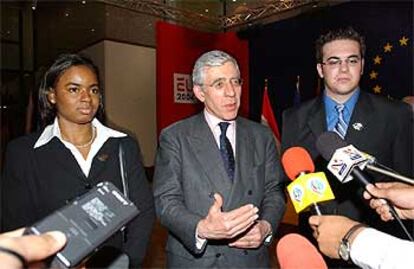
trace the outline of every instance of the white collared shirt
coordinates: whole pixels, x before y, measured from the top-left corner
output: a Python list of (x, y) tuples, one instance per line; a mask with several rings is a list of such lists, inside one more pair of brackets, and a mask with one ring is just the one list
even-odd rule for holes
[(414, 243), (410, 241), (400, 239), (379, 231), (372, 228), (366, 228), (356, 236), (351, 246), (350, 256), (353, 262), (360, 267), (366, 269), (399, 269), (412, 268), (414, 264)]
[(38, 148), (45, 145), (50, 142), (51, 138), (57, 137), (71, 152), (75, 158), (86, 177), (88, 177), (93, 159), (103, 145), (109, 138), (114, 137), (116, 138), (121, 137), (126, 137), (127, 135), (121, 132), (112, 129), (107, 127), (102, 124), (95, 118), (92, 122), (92, 126), (96, 128), (96, 136), (93, 142), (92, 142), (90, 150), (86, 159), (84, 159), (82, 155), (78, 149), (71, 143), (62, 139), (61, 133), (58, 122), (57, 117), (56, 117), (53, 124), (47, 126), (42, 133), (34, 145), (34, 149)]
[[(220, 147), (220, 138), (221, 132), (219, 124), (221, 122), (223, 122), (224, 120), (218, 118), (210, 113), (205, 109), (204, 110), (204, 115), (208, 125), (213, 133), (216, 142), (218, 147)], [(230, 124), (227, 129), (226, 134), (226, 135), (230, 142), (233, 150), (234, 158), (236, 155), (236, 121), (234, 120), (232, 121), (225, 121), (229, 123)]]

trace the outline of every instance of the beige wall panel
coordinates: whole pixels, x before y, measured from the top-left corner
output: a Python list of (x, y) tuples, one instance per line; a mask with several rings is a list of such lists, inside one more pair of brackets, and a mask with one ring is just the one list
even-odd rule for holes
[(154, 162), (157, 141), (156, 134), (156, 54), (155, 48), (151, 48), (110, 41), (104, 41), (105, 47), (105, 90), (106, 98), (105, 103), (107, 119), (110, 126), (128, 131), (132, 135), (138, 139), (141, 149), (145, 166), (152, 166)]
[(103, 41), (84, 50), (82, 52), (89, 56), (99, 66), (105, 90), (105, 105), (107, 121), (107, 125), (113, 128), (126, 132), (134, 137), (139, 141), (145, 166), (153, 166), (154, 162), (157, 141), (156, 134), (156, 70), (155, 66), (156, 58), (155, 49), (146, 47), (110, 41)]

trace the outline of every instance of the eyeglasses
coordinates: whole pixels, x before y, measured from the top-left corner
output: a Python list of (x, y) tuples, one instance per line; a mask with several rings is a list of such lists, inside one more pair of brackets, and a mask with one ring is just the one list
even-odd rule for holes
[(243, 80), (240, 78), (233, 78), (229, 80), (223, 78), (215, 81), (211, 84), (206, 86), (215, 88), (217, 90), (223, 90), (225, 87), (227, 81), (229, 81), (232, 87), (238, 88), (236, 87), (241, 87), (243, 83)]
[(333, 69), (338, 68), (341, 66), (344, 61), (346, 63), (348, 67), (355, 67), (359, 65), (361, 61), (361, 58), (357, 56), (351, 56), (345, 59), (344, 60), (339, 58), (333, 57), (329, 59), (325, 62), (322, 62), (321, 64)]

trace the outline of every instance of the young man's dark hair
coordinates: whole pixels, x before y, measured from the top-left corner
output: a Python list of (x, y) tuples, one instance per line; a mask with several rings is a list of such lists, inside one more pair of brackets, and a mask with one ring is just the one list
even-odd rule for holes
[(366, 48), (365, 41), (364, 37), (362, 36), (356, 31), (351, 27), (346, 27), (348, 28), (341, 28), (333, 30), (328, 31), (327, 33), (323, 34), (316, 40), (315, 45), (316, 55), (316, 59), (317, 63), (322, 63), (323, 59), (323, 54), (322, 50), (324, 45), (327, 43), (337, 40), (345, 40), (343, 39), (353, 40), (359, 43), (360, 47), (361, 58), (364, 58)]

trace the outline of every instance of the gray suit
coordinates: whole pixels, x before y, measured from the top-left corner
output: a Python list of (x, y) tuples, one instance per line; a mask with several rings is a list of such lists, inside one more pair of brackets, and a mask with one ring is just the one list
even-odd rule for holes
[(274, 233), (285, 211), (285, 202), (281, 180), (281, 170), (273, 136), (269, 129), (259, 124), (240, 117), (236, 121), (236, 137), (235, 176), (232, 184), (226, 173), (221, 156), (213, 135), (202, 113), (176, 123), (163, 130), (160, 136), (160, 144), (157, 155), (154, 182), (154, 190), (157, 213), (162, 223), (169, 231), (167, 246), (167, 267), (214, 267), (218, 268), (237, 267), (269, 267), (268, 249), (263, 245), (257, 249), (241, 249), (228, 247), (228, 241), (224, 240), (216, 241), (212, 240), (207, 242), (201, 250), (196, 249), (195, 233), (198, 222), (207, 215), (208, 211), (214, 200), (213, 194), (218, 191), (224, 198), (223, 211), (229, 211), (246, 204), (251, 203), (259, 208), (259, 218), (269, 222)]

